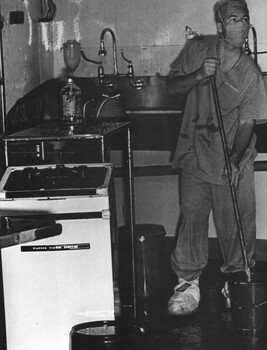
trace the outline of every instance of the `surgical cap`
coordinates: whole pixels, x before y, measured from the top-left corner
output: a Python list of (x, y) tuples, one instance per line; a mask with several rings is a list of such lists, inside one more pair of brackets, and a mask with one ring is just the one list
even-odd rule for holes
[(215, 18), (216, 22), (220, 22), (231, 15), (232, 14), (236, 14), (237, 11), (244, 11), (247, 16), (249, 16), (249, 11), (246, 2), (243, 0), (229, 0), (227, 1), (222, 1), (218, 2), (215, 6)]

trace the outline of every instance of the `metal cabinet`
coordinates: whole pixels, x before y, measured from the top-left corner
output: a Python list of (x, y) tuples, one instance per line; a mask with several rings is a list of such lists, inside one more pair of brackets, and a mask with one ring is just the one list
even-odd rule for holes
[(131, 234), (133, 277), (133, 315), (136, 311), (135, 286), (134, 255), (134, 201), (133, 178), (133, 163), (131, 143), (130, 122), (109, 122), (107, 121), (96, 124), (83, 124), (73, 127), (64, 126), (58, 123), (47, 123), (6, 136), (3, 140), (4, 145), (5, 159), (6, 167), (15, 166), (35, 167), (39, 165), (60, 164), (105, 163), (111, 162), (114, 166), (113, 177), (122, 179), (122, 193), (124, 223), (128, 226)]
[(111, 150), (122, 150), (126, 158), (131, 158), (130, 137), (129, 123), (117, 122), (104, 122), (97, 124), (83, 124), (74, 128), (63, 126), (57, 123), (47, 123), (6, 136), (3, 140), (4, 144), (6, 166), (15, 165), (52, 164), (91, 162), (91, 163), (106, 162), (110, 162), (110, 154)]

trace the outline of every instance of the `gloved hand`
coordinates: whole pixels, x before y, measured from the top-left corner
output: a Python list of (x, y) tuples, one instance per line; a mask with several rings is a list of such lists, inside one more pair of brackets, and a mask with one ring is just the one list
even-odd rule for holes
[(230, 175), (230, 184), (236, 188), (237, 190), (238, 186), (241, 172), (240, 171), (239, 164), (237, 164), (237, 162), (230, 158), (230, 160), (231, 174), (228, 174), (227, 166), (225, 164), (224, 169), (222, 175), (223, 178), (228, 178)]
[(215, 75), (217, 67), (220, 63), (220, 61), (218, 58), (212, 57), (208, 57), (210, 58), (205, 58), (201, 66), (198, 71), (198, 78), (201, 79), (206, 79), (213, 75)]

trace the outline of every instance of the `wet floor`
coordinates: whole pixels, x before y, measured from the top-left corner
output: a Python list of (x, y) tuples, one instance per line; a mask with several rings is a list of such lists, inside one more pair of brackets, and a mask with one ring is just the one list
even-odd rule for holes
[[(234, 322), (233, 316), (237, 314), (233, 310), (225, 308), (225, 301), (221, 292), (224, 282), (224, 278), (219, 269), (220, 261), (214, 260), (210, 260), (200, 280), (201, 296), (201, 300), (199, 308), (197, 312), (190, 316), (169, 316), (166, 311), (166, 307), (169, 297), (171, 296), (173, 287), (177, 281), (176, 277), (167, 265), (161, 278), (162, 282), (161, 294), (145, 297), (140, 295), (137, 299), (136, 319), (132, 317), (132, 307), (127, 307), (127, 303), (122, 303), (120, 318), (125, 325), (130, 325), (131, 336), (127, 337), (127, 345), (121, 348), (113, 347), (102, 347), (101, 350), (195, 350), (267, 350), (267, 327), (259, 328), (247, 331), (238, 330)], [(255, 309), (255, 319), (258, 314), (263, 323), (267, 318), (267, 301)], [(0, 317), (0, 349), (5, 349), (4, 334), (4, 328)], [(267, 262), (256, 262), (256, 270), (267, 273)], [(89, 344), (86, 350), (98, 350), (98, 347), (89, 347)], [(267, 299), (267, 295), (263, 295), (263, 300)], [(245, 315), (248, 314), (245, 309)]]
[[(223, 277), (219, 270), (219, 262), (215, 261), (210, 261), (200, 281), (201, 289), (201, 299), (199, 310), (191, 316), (169, 316), (166, 312), (166, 306), (168, 299), (172, 293), (172, 289), (176, 281), (176, 277), (169, 271), (164, 275), (164, 287), (161, 297), (141, 297), (137, 298), (137, 318), (135, 322), (139, 332), (137, 349), (158, 350), (191, 350), (195, 349), (208, 350), (253, 350), (251, 349), (263, 350), (267, 350), (267, 330), (260, 327), (245, 331), (237, 329), (240, 325), (238, 319), (234, 321), (233, 316), (236, 318), (236, 312), (225, 307), (225, 301), (221, 291), (224, 281)], [(263, 322), (267, 318), (267, 311), (266, 306), (262, 305), (254, 311), (259, 314)], [(257, 266), (260, 271), (267, 271), (267, 263), (257, 263)], [(250, 318), (244, 321), (253, 327), (251, 317), (245, 310), (245, 316)]]

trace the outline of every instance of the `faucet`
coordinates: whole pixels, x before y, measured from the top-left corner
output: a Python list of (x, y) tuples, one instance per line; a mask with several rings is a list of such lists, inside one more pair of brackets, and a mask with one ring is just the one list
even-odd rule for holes
[(107, 52), (104, 45), (104, 37), (106, 33), (107, 32), (109, 32), (111, 34), (113, 46), (113, 55), (114, 71), (114, 75), (116, 75), (118, 74), (117, 55), (117, 51), (115, 34), (111, 28), (106, 28), (101, 32), (100, 39), (100, 48), (98, 54), (100, 56), (106, 56), (107, 54)]
[(121, 55), (123, 59), (124, 60), (128, 63), (128, 67), (126, 77), (130, 78), (129, 79), (129, 82), (130, 86), (134, 87), (136, 90), (140, 90), (143, 86), (144, 88), (144, 83), (142, 80), (138, 79), (139, 80), (134, 80), (134, 70), (133, 66), (132, 61), (126, 58), (123, 52), (123, 49), (121, 49)]
[(98, 62), (87, 58), (83, 51), (81, 49), (81, 55), (85, 60), (93, 63), (98, 64), (98, 76), (101, 87), (102, 86), (110, 88), (114, 87), (114, 81), (110, 80), (105, 80), (106, 77), (114, 76), (121, 77), (126, 76), (129, 80), (130, 86), (135, 88), (135, 89), (139, 90), (144, 86), (144, 82), (139, 79), (134, 81), (134, 71), (132, 61), (127, 59), (124, 55), (121, 48), (121, 54), (123, 59), (128, 63), (128, 67), (127, 74), (120, 74), (118, 71), (117, 57), (117, 53), (116, 38), (114, 32), (111, 28), (106, 28), (102, 30), (100, 37), (100, 48), (98, 52), (98, 56), (106, 56), (107, 52), (105, 48), (104, 41), (105, 34), (108, 32), (111, 34), (113, 47), (113, 58), (114, 70), (113, 74), (105, 74), (103, 66), (102, 61)]

